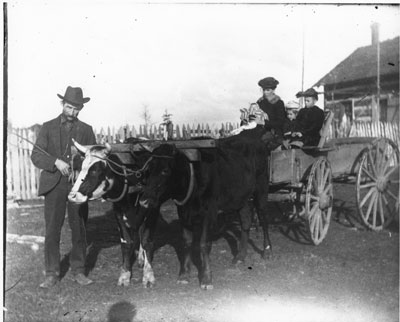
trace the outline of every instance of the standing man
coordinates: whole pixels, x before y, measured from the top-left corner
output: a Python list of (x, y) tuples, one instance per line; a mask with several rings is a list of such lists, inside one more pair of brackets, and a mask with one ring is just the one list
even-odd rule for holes
[(86, 223), (88, 215), (88, 204), (74, 205), (67, 202), (67, 197), (72, 186), (68, 179), (70, 172), (72, 138), (84, 145), (93, 145), (97, 143), (91, 126), (77, 119), (78, 114), (90, 98), (84, 98), (82, 88), (68, 86), (64, 96), (57, 94), (61, 100), (62, 112), (58, 117), (43, 124), (32, 152), (31, 157), (33, 164), (41, 170), (39, 185), (39, 196), (44, 196), (45, 236), (45, 247), (44, 245), (46, 277), (40, 288), (51, 288), (59, 281), (60, 269), (60, 240), (61, 230), (64, 222), (66, 207), (68, 211), (68, 218), (72, 236), (72, 249), (70, 253), (70, 263), (74, 281), (82, 285), (88, 285), (94, 282), (84, 275), (86, 255)]

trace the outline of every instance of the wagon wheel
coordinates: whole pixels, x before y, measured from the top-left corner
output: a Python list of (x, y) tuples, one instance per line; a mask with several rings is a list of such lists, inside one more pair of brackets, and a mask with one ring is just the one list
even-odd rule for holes
[(381, 230), (391, 222), (399, 210), (399, 151), (397, 146), (391, 141), (387, 139), (380, 139), (364, 152), (361, 160), (356, 183), (357, 204), (358, 212), (363, 223), (369, 228), (375, 231)]
[(329, 226), (331, 217), (333, 201), (333, 196), (332, 173), (330, 164), (326, 158), (321, 158), (313, 164), (308, 178), (306, 190), (305, 208), (304, 209), (307, 222), (306, 226), (314, 245), (320, 244), (326, 236)]

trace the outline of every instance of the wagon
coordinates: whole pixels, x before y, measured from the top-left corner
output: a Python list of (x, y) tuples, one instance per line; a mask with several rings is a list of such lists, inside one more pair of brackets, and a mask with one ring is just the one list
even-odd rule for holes
[[(397, 146), (390, 140), (383, 138), (345, 138), (326, 141), (329, 127), (333, 117), (332, 112), (327, 112), (321, 132), (321, 138), (318, 146), (276, 151), (272, 151), (269, 157), (270, 188), (269, 201), (276, 202), (289, 202), (294, 206), (290, 218), (300, 218), (305, 221), (309, 237), (314, 245), (320, 244), (327, 234), (331, 218), (333, 203), (333, 180), (338, 179), (355, 180), (356, 194), (358, 212), (362, 222), (370, 229), (377, 231), (382, 229), (390, 223), (398, 212), (399, 208), (399, 151)], [(184, 153), (192, 162), (199, 161), (199, 149), (216, 147), (216, 143), (214, 139), (201, 140), (147, 141), (136, 144), (119, 144), (113, 145), (113, 153), (120, 153), (120, 159), (130, 164), (129, 154), (124, 152), (140, 151), (144, 148), (151, 150), (161, 144), (168, 143), (173, 144)]]
[(391, 140), (384, 138), (342, 138), (325, 141), (333, 114), (328, 111), (321, 133), (321, 139), (317, 147), (304, 147), (300, 149), (295, 149), (271, 152), (270, 161), (270, 189), (269, 200), (279, 202), (290, 202), (293, 206), (292, 215), (305, 220), (308, 233), (313, 244), (317, 245), (321, 243), (327, 234), (331, 218), (333, 203), (333, 180), (340, 179), (349, 182), (355, 181), (357, 210), (362, 223), (371, 230), (381, 230), (389, 224), (399, 211), (399, 149)]

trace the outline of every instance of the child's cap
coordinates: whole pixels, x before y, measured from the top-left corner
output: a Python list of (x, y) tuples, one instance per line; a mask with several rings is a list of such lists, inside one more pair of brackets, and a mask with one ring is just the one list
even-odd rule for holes
[(286, 109), (299, 109), (300, 107), (299, 103), (293, 100), (290, 101), (285, 104)]

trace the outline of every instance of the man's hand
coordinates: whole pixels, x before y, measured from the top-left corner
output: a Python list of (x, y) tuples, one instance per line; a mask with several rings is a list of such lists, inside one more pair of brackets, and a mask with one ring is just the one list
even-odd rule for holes
[(63, 176), (68, 176), (69, 174), (70, 168), (69, 164), (63, 161), (64, 160), (57, 159), (55, 163), (55, 165), (60, 172), (61, 172)]

